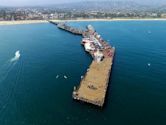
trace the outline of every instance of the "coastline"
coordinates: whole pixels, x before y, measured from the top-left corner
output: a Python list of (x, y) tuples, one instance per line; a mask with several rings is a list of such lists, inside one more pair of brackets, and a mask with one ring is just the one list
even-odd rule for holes
[(119, 18), (105, 19), (86, 19), (78, 18), (78, 19), (64, 20), (50, 20), (52, 21), (59, 22), (63, 21), (61, 22), (65, 21), (72, 22), (79, 22), (84, 21), (82, 22), (86, 21), (88, 22), (91, 21), (93, 22), (98, 21), (156, 21), (154, 20), (159, 21), (166, 21), (166, 18)]
[[(87, 19), (77, 18), (79, 19), (64, 20), (52, 20), (50, 21), (59, 22), (65, 22), (63, 21), (72, 22), (85, 22), (85, 21), (89, 22), (93, 21), (91, 22), (100, 21), (166, 21), (166, 18), (121, 18), (105, 19)], [(44, 20), (24, 20), (20, 21), (0, 21), (0, 25), (13, 25), (24, 24), (28, 24), (43, 23), (48, 23), (48, 21)]]

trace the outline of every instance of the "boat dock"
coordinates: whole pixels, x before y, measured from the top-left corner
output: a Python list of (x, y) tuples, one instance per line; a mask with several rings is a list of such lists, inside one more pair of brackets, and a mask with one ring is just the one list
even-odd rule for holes
[[(74, 32), (74, 34), (81, 35), (83, 36), (81, 43), (85, 49), (85, 51), (89, 53), (92, 56), (93, 60), (87, 71), (84, 76), (81, 77), (81, 81), (79, 85), (74, 87), (73, 93), (72, 95), (73, 99), (89, 103), (98, 106), (102, 107), (104, 104), (107, 90), (110, 79), (109, 79), (112, 67), (115, 50), (115, 48), (110, 45), (105, 41), (102, 38), (95, 30), (92, 25), (88, 25), (87, 28), (87, 30), (85, 31), (79, 30), (82, 32)], [(69, 26), (62, 24), (64, 25), (59, 27), (59, 28), (67, 31), (73, 33), (73, 31), (69, 30), (69, 28), (65, 29)], [(71, 28), (74, 29), (76, 28)]]

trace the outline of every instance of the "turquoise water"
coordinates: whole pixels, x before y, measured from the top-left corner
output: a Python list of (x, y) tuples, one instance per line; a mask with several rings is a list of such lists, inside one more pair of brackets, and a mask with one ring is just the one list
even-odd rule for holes
[[(154, 125), (166, 125), (166, 59), (166, 22), (162, 21), (123, 21), (121, 22), (84, 22), (70, 23), (70, 25), (82, 28), (88, 24), (92, 24), (105, 40), (108, 40), (110, 44), (116, 47), (116, 53), (110, 83), (108, 90), (106, 102), (103, 109), (92, 106), (84, 103), (80, 103), (72, 100), (72, 94), (73, 86), (79, 84), (80, 78), (85, 72), (91, 62), (91, 58), (84, 50), (80, 44), (81, 38), (80, 36), (76, 36), (58, 29), (53, 24), (32, 24), (24, 25), (0, 26), (0, 125), (64, 125), (68, 124), (71, 125), (75, 124), (90, 125), (94, 124), (99, 125), (145, 125), (149, 124)], [(10, 61), (17, 50), (20, 50), (21, 56), (19, 59), (13, 62)], [(63, 78), (64, 75), (68, 76), (68, 80)], [(151, 64), (149, 67), (147, 63)], [(59, 75), (58, 79), (55, 78)]]

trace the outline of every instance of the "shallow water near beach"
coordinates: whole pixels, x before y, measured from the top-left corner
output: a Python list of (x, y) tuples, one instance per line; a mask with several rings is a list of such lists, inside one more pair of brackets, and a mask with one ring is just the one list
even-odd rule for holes
[[(108, 41), (111, 45), (116, 47), (116, 52), (111, 76), (106, 101), (104, 107), (100, 108), (84, 103), (77, 102), (72, 99), (72, 93), (74, 85), (79, 85), (80, 80), (82, 75), (84, 75), (92, 59), (84, 50), (82, 46), (80, 45), (81, 37), (69, 33), (58, 29), (53, 25), (48, 23), (44, 24), (10, 25), (12, 26), (0, 26), (0, 125), (64, 125), (68, 124), (71, 125), (75, 124), (88, 125), (96, 124), (97, 125), (145, 125), (149, 124), (154, 125), (158, 124), (162, 125), (166, 124), (166, 67), (166, 21), (114, 21), (110, 22), (70, 22), (70, 25), (81, 28), (85, 28), (85, 25), (92, 24), (103, 38)], [(13, 62), (10, 61), (19, 49), (21, 57)], [(67, 79), (63, 78), (67, 75)]]

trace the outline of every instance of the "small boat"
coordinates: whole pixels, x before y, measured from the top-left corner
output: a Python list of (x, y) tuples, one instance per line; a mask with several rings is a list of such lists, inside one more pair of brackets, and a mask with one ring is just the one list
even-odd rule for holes
[(66, 79), (69, 77), (65, 76), (63, 77)]
[(21, 55), (19, 50), (18, 49), (15, 53), (15, 56), (11, 59), (11, 63), (12, 62), (19, 60), (19, 59)]
[(150, 34), (153, 32), (149, 31), (147, 32)]
[(59, 77), (59, 75), (57, 75), (56, 78), (57, 80)]

